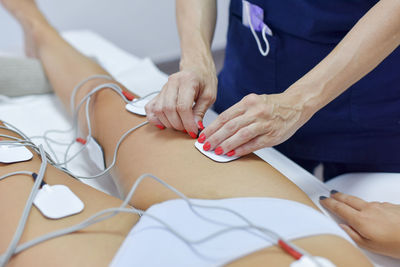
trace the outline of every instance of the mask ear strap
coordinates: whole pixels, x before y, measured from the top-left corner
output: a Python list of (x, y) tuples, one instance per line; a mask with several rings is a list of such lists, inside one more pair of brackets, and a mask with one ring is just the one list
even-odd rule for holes
[(263, 26), (262, 33), (263, 39), (265, 43), (266, 46), (265, 51), (263, 49), (259, 39), (256, 32), (255, 31), (252, 22), (250, 14), (250, 7), (248, 6), (246, 6), (246, 13), (248, 17), (248, 20), (251, 31), (256, 41), (259, 51), (260, 52), (262, 56), (266, 56), (269, 54), (270, 48), (269, 42), (266, 36), (267, 32), (268, 29), (266, 25)]

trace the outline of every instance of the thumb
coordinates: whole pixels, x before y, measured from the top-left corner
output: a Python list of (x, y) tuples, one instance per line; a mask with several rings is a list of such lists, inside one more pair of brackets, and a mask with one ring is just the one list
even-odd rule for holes
[[(198, 125), (201, 130), (205, 127), (202, 126), (202, 121), (205, 114), (209, 107), (214, 103), (215, 99), (215, 97), (206, 95), (204, 96), (200, 96), (193, 107), (193, 114), (195, 121), (196, 125)], [(200, 121), (200, 125), (199, 123)]]

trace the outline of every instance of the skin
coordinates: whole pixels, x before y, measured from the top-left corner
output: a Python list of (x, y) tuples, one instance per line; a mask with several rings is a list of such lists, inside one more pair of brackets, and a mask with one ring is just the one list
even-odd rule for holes
[(367, 202), (357, 197), (352, 196), (339, 192), (333, 191), (329, 198), (322, 197), (321, 204), (326, 208), (346, 222), (340, 225), (359, 246), (372, 251), (378, 253), (395, 258), (400, 259), (400, 206), (386, 202)]
[(177, 24), (180, 37), (181, 53), (180, 71), (170, 76), (168, 81), (162, 89), (160, 94), (146, 105), (147, 120), (152, 124), (187, 132), (192, 138), (197, 138), (198, 129), (202, 130), (202, 120), (208, 108), (215, 102), (217, 90), (217, 80), (215, 66), (210, 49), (214, 33), (216, 18), (216, 0), (203, 0), (199, 1), (193, 0), (176, 0), (176, 6)]
[[(170, 130), (163, 131), (148, 125), (139, 129), (125, 140), (118, 152), (118, 160), (112, 174), (121, 192), (126, 193), (139, 175), (145, 172), (153, 173), (188, 196), (194, 198), (215, 199), (245, 196), (273, 197), (294, 200), (317, 209), (308, 197), (297, 187), (269, 165), (253, 155), (248, 156), (228, 164), (220, 164), (210, 161), (193, 148), (193, 140), (182, 133)], [(32, 1), (26, 0), (2, 0), (3, 5), (14, 15), (24, 29), (26, 36), (31, 42), (30, 51), (41, 60), (54, 90), (67, 108), (72, 89), (78, 82), (91, 75), (98, 74), (108, 74), (100, 66), (83, 56), (65, 42), (48, 23)], [(131, 226), (135, 223), (137, 218), (126, 215), (106, 224), (87, 235), (81, 233), (69, 235), (47, 242), (13, 257), (11, 264), (17, 266), (35, 265), (46, 266), (54, 266), (61, 262), (66, 265), (97, 266), (107, 265), (115, 253)], [(145, 120), (145, 118), (128, 113), (120, 96), (110, 90), (105, 89), (94, 97), (91, 108), (93, 135), (103, 147), (107, 163), (109, 165), (117, 141), (125, 131)], [(55, 171), (46, 175), (45, 180), (50, 184), (67, 184), (87, 205), (87, 212), (66, 219), (54, 221), (45, 219), (34, 209), (24, 233), (25, 240), (41, 233), (45, 233), (51, 228), (65, 226), (70, 220), (81, 221), (83, 217), (93, 214), (95, 210), (118, 205), (120, 201), (90, 188), (49, 167)], [(305, 248), (312, 254), (324, 256), (330, 259), (339, 266), (372, 266), (359, 250), (341, 238), (328, 235), (321, 235), (294, 240), (294, 243)], [(17, 194), (28, 194), (33, 182), (29, 178), (15, 179), (8, 179), (7, 183), (0, 183), (0, 196), (4, 198), (2, 203), (16, 203), (19, 209), (2, 206), (3, 212), (13, 217), (14, 221), (2, 223), (9, 218), (0, 218), (4, 232), (12, 232), (20, 215), (20, 211), (24, 203), (24, 197), (16, 198)], [(171, 192), (151, 180), (147, 180), (138, 187), (137, 193), (130, 201), (131, 205), (143, 209), (166, 200), (176, 198)], [(266, 262), (281, 264), (293, 262), (292, 258), (281, 250), (273, 246), (259, 251), (232, 263), (236, 266), (264, 266)], [(12, 170), (39, 168), (40, 160), (36, 160), (24, 163), (1, 166), (0, 174), (8, 173)], [(94, 87), (106, 81), (99, 79), (85, 84), (77, 95), (77, 102)], [(0, 244), (3, 249), (8, 245), (11, 235), (0, 240)], [(83, 116), (79, 116), (83, 132), (86, 128)], [(110, 230), (117, 235), (108, 235), (109, 240), (103, 238)], [(78, 260), (72, 255), (79, 249)], [(93, 246), (90, 242), (99, 242)], [(47, 258), (42, 255), (52, 255)], [(18, 185), (24, 181), (25, 185)]]
[(287, 140), (318, 111), (371, 71), (395, 49), (400, 45), (400, 2), (396, 0), (382, 0), (369, 10), (348, 33), (340, 43), (335, 47), (331, 53), (309, 72), (282, 93), (270, 95), (262, 95), (250, 94), (224, 112), (209, 126), (202, 132), (205, 137), (205, 142), (209, 142), (211, 151), (217, 148), (224, 154), (234, 149), (236, 155), (244, 155), (265, 147), (275, 146)]
[[(400, 2), (396, 0), (380, 0), (370, 11), (365, 14), (329, 55), (310, 71), (281, 94), (262, 95), (252, 94), (245, 97), (239, 102), (219, 115), (215, 121), (201, 132), (198, 140), (202, 143), (205, 150), (214, 150), (216, 154), (236, 155), (240, 156), (248, 154), (261, 148), (278, 145), (288, 139), (318, 111), (371, 71), (395, 49), (400, 45)], [(169, 80), (158, 97), (148, 104), (147, 109), (149, 121), (156, 124), (161, 122), (157, 120), (158, 114), (163, 114), (167, 120), (181, 120), (183, 124), (193, 121), (192, 110), (185, 110), (185, 115), (179, 117), (179, 112), (175, 113), (174, 118), (170, 118), (165, 111), (178, 110), (178, 104), (188, 100), (191, 108), (193, 101), (202, 106), (202, 99), (182, 98), (176, 97), (172, 94), (163, 94), (167, 89), (181, 92), (183, 90), (192, 91), (196, 89), (187, 81), (198, 78), (205, 88), (212, 88), (216, 93), (217, 87), (213, 82), (206, 86), (210, 76), (215, 76), (214, 68), (209, 68), (212, 59), (210, 52), (211, 41), (208, 34), (213, 32), (215, 24), (211, 23), (200, 23), (211, 14), (215, 15), (215, 1), (177, 0), (177, 19), (181, 42), (182, 55), (181, 66), (194, 65), (197, 72), (191, 75), (183, 76), (177, 80)], [(387, 254), (388, 246), (385, 242), (372, 242), (375, 246), (366, 246), (364, 241), (361, 245), (376, 252)], [(380, 240), (382, 234), (372, 228), (368, 234)], [(381, 219), (391, 216), (381, 216), (377, 222), (380, 226), (386, 224)], [(363, 217), (352, 219), (363, 220), (363, 224), (368, 224), (368, 220)], [(382, 213), (391, 214), (391, 209), (381, 209)], [(356, 242), (360, 240), (359, 236), (352, 234)], [(355, 214), (350, 214), (346, 221), (350, 221)], [(167, 96), (173, 97), (176, 101), (171, 101)], [(173, 75), (180, 75), (184, 68), (181, 71)], [(164, 126), (174, 128), (172, 124)], [(195, 93), (201, 95), (201, 90)], [(214, 17), (209, 21), (215, 21)], [(203, 10), (208, 7), (208, 11)]]

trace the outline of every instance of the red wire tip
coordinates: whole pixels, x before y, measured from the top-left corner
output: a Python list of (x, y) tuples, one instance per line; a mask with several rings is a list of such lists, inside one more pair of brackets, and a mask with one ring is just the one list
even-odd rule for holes
[(80, 138), (76, 138), (76, 141), (84, 145), (85, 145), (87, 141), (85, 139), (78, 137)]
[(282, 240), (278, 240), (278, 244), (280, 247), (294, 258), (297, 260), (301, 258), (303, 255), (288, 244)]
[(126, 91), (123, 91), (122, 93), (126, 98), (127, 100), (132, 101), (135, 97), (130, 93)]

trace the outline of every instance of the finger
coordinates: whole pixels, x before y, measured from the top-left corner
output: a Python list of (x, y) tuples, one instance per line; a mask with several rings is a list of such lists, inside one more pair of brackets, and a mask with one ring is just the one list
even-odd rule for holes
[(154, 125), (160, 129), (165, 129), (165, 127), (162, 123), (157, 117), (154, 112), (153, 107), (155, 103), (155, 99), (153, 99), (153, 100), (146, 104), (145, 108), (147, 120), (150, 121), (148, 122)]
[(244, 114), (246, 110), (244, 106), (239, 102), (220, 114), (210, 125), (206, 127), (202, 133), (207, 137), (211, 136), (213, 134), (218, 130), (226, 123), (231, 120), (239, 116)]
[(178, 88), (178, 84), (175, 80), (168, 82), (167, 87), (163, 95), (163, 110), (164, 114), (174, 129), (180, 130), (180, 131), (184, 130), (182, 122), (178, 114), (177, 109)]
[[(243, 115), (234, 118), (226, 123), (206, 140), (211, 144), (211, 150), (212, 150), (233, 136), (236, 135), (235, 141), (239, 140), (239, 145), (244, 143), (248, 141), (254, 137), (252, 133), (248, 131), (253, 129), (244, 129), (252, 123), (254, 119)], [(226, 149), (223, 151), (231, 151)], [(240, 138), (244, 138), (241, 141)], [(240, 131), (240, 136), (239, 134)]]
[[(219, 151), (226, 152), (228, 152), (235, 151), (235, 155), (236, 153), (244, 152), (236, 149), (253, 140), (262, 133), (262, 128), (261, 130), (257, 123), (250, 123), (250, 124), (240, 129), (234, 134), (230, 137), (224, 141), (216, 148), (215, 152), (217, 155)], [(229, 121), (223, 128), (230, 123)], [(240, 156), (244, 154), (237, 154), (238, 155)]]
[(172, 128), (172, 126), (169, 122), (167, 118), (165, 116), (163, 110), (163, 96), (164, 88), (163, 91), (157, 96), (157, 100), (154, 102), (153, 106), (153, 110), (155, 115), (160, 122), (161, 120), (162, 125), (163, 125), (168, 128)]
[(196, 138), (198, 133), (198, 128), (195, 122), (192, 106), (194, 101), (195, 95), (196, 90), (194, 88), (196, 84), (192, 82), (185, 82), (180, 85), (178, 93), (177, 106), (177, 111), (181, 119), (184, 129), (188, 132), (190, 136)]
[(266, 147), (265, 138), (264, 136), (257, 136), (248, 142), (234, 149), (235, 153), (234, 154), (238, 156), (241, 156), (246, 155), (263, 148)]
[[(196, 103), (193, 107), (193, 113), (195, 120), (197, 124), (200, 120), (202, 123), (202, 121), (205, 114), (209, 107), (214, 103), (216, 99), (215, 94), (216, 89), (212, 90), (206, 88), (202, 94), (196, 99)], [(201, 125), (199, 125), (200, 130), (202, 128), (202, 124)]]
[(349, 195), (339, 192), (335, 190), (332, 190), (331, 193), (331, 198), (335, 199), (338, 201), (342, 202), (355, 209), (359, 211), (366, 207), (367, 203), (367, 202), (357, 197)]
[(354, 229), (348, 225), (344, 224), (339, 224), (339, 225), (354, 241), (359, 245), (363, 247), (367, 247), (368, 245), (368, 240), (365, 238), (359, 233)]
[(326, 198), (320, 201), (322, 205), (326, 208), (345, 221), (354, 228), (360, 228), (362, 223), (359, 218), (360, 218), (360, 212), (344, 203), (343, 203), (332, 198)]

